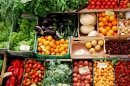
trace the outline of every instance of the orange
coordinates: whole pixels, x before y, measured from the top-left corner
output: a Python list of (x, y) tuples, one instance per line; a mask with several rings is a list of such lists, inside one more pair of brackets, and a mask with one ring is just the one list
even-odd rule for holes
[(108, 25), (108, 24), (107, 20), (105, 23), (104, 21), (104, 25)]
[(54, 52), (54, 49), (52, 48), (49, 49), (51, 50), (49, 51)]
[(105, 12), (102, 12), (101, 15), (104, 16), (105, 16)]
[(115, 26), (117, 25), (117, 21), (112, 21), (112, 25)]
[(68, 44), (64, 44), (64, 48), (68, 48)]
[(59, 49), (60, 47), (60, 45), (57, 45), (56, 48)]
[(113, 31), (117, 31), (118, 27), (117, 29), (117, 26), (113, 26), (112, 29)]
[(60, 43), (64, 43), (64, 41), (66, 40), (62, 39), (61, 38)]
[(103, 27), (99, 27), (99, 32), (103, 31), (101, 30), (104, 29)]
[(50, 51), (48, 50), (50, 50), (50, 46), (46, 46), (46, 48), (45, 46), (46, 50)]
[(97, 15), (100, 17), (103, 15), (100, 13)]
[(39, 37), (42, 39), (44, 39), (44, 36)]
[(55, 52), (51, 52), (51, 55), (55, 55)]
[(66, 40), (65, 43), (68, 44), (69, 42), (69, 40)]
[(45, 52), (40, 53), (43, 54), (45, 54)]
[(68, 53), (68, 49), (67, 48), (65, 49), (66, 53)]
[(115, 19), (115, 17), (114, 16), (110, 16), (110, 21), (114, 21)]
[(53, 47), (55, 50), (56, 46), (55, 43)]
[(49, 41), (52, 40), (52, 36), (48, 36), (48, 39)]
[(111, 27), (112, 27), (112, 23), (108, 23), (108, 26)]
[(41, 42), (41, 38), (38, 38), (38, 42)]
[(60, 41), (55, 41), (55, 44), (58, 45), (60, 44)]
[(50, 52), (48, 51), (44, 53), (47, 55), (50, 55)]
[(102, 18), (102, 22), (105, 22), (103, 23), (107, 22), (107, 19), (106, 18)]
[(109, 33), (114, 34), (114, 31), (113, 30), (109, 30)]
[(45, 39), (41, 39), (41, 42), (43, 45), (46, 40)]
[(45, 39), (48, 40), (48, 36), (45, 36)]
[(42, 49), (43, 48), (39, 47), (37, 48), (38, 52), (42, 51)]
[(102, 17), (99, 17), (98, 20), (100, 23), (102, 21)]
[(110, 17), (109, 16), (105, 16), (105, 17), (107, 20), (108, 22), (110, 19)]
[(40, 42), (39, 41), (38, 46), (42, 46), (42, 43)]
[(111, 28), (108, 26), (106, 26), (106, 30), (109, 31)]
[(117, 36), (117, 34), (118, 33), (114, 32), (114, 36)]
[(64, 51), (64, 47), (60, 47), (59, 51), (61, 52)]
[(103, 22), (99, 22), (99, 26), (102, 27), (104, 26), (104, 23)]
[(106, 35), (107, 31), (106, 29), (102, 29), (101, 32), (102, 34)]
[(49, 46), (52, 47), (54, 46), (54, 43), (53, 42), (49, 42)]
[(44, 42), (44, 46), (46, 46), (50, 43), (47, 41), (46, 41)]
[(55, 43), (55, 40), (53, 39), (52, 38), (51, 42)]
[(54, 52), (57, 53), (58, 53), (58, 49), (55, 49)]
[(61, 55), (59, 54), (61, 53), (56, 53), (57, 56)]
[(106, 36), (111, 36), (113, 35), (109, 32), (107, 32)]
[(59, 55), (65, 55), (67, 53), (64, 51)]

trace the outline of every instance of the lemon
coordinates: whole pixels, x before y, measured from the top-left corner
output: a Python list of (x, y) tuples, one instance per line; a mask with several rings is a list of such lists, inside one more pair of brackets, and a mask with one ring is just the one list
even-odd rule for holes
[(86, 48), (90, 49), (92, 46), (91, 42), (87, 42), (86, 44)]

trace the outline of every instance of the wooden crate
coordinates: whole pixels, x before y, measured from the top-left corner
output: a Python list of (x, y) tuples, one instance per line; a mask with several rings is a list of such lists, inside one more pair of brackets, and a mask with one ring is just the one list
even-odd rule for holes
[[(105, 50), (104, 52), (105, 48), (104, 50), (105, 46), (106, 45), (103, 45), (100, 51), (96, 51), (98, 52), (94, 54), (90, 54), (88, 49), (86, 49), (85, 43), (88, 41), (97, 40), (101, 40), (99, 39), (104, 40), (104, 44), (105, 44), (105, 42), (104, 37), (79, 37), (77, 38), (71, 37), (71, 42), (70, 47), (71, 45), (70, 50), (70, 54), (72, 59), (87, 59), (96, 58), (100, 58), (105, 57)], [(84, 51), (79, 54), (75, 54), (75, 52), (80, 51), (80, 50)]]
[(3, 81), (4, 75), (6, 68), (7, 57), (5, 52), (0, 52), (0, 55), (3, 55), (3, 65), (0, 77), (0, 84), (1, 86)]

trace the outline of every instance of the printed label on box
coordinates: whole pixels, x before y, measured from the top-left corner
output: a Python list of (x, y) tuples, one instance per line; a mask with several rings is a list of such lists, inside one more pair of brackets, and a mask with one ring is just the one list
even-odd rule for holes
[(89, 70), (88, 66), (84, 66), (86, 67), (79, 68), (79, 73), (81, 74), (87, 72), (89, 72)]
[(108, 11), (107, 12), (106, 10), (105, 15), (112, 16), (114, 15), (114, 12)]
[(76, 55), (80, 55), (84, 53), (85, 51), (82, 49), (79, 50), (75, 52)]
[(20, 48), (20, 50), (25, 51), (29, 51), (30, 50), (30, 46), (26, 45), (21, 45)]
[(98, 62), (97, 67), (102, 68), (107, 68), (107, 63), (104, 63)]

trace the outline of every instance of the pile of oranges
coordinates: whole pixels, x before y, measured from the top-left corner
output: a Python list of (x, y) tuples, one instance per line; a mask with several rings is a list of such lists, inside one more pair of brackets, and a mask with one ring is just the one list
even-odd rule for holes
[(99, 28), (98, 28), (101, 36), (116, 36), (117, 34), (117, 29), (118, 31), (117, 24), (117, 18), (116, 14), (115, 14), (111, 16), (105, 15), (105, 12), (102, 12), (98, 14), (98, 24)]
[(42, 36), (38, 38), (38, 45), (37, 50), (39, 54), (48, 55), (53, 55), (62, 56), (66, 54), (67, 52), (68, 54), (68, 46), (69, 40), (67, 39), (66, 41), (65, 39), (55, 40), (51, 37), (53, 36), (44, 36), (46, 37)]

